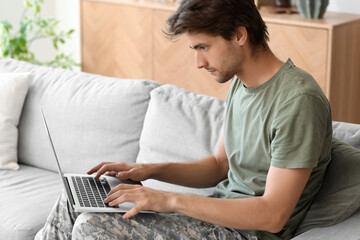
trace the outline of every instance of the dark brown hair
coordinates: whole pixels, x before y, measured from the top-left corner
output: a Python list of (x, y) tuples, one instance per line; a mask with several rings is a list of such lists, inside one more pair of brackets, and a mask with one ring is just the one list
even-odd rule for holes
[(179, 7), (174, 14), (167, 19), (168, 28), (167, 33), (172, 40), (176, 36), (187, 32), (192, 33), (204, 33), (216, 36), (220, 36), (229, 41), (234, 37), (239, 26), (244, 26), (248, 33), (248, 39), (251, 47), (254, 51), (258, 47), (266, 47), (269, 39), (266, 25), (261, 17), (257, 8), (253, 0), (182, 0)]

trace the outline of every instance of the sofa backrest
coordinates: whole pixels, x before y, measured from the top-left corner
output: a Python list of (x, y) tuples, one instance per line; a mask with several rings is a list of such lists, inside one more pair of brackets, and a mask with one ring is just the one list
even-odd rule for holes
[(72, 71), (38, 66), (23, 62), (9, 59), (0, 59), (0, 68), (13, 72), (31, 72), (33, 77), (23, 108), (19, 126), (19, 139), (18, 148), (19, 162), (50, 170), (56, 171), (56, 167), (53, 152), (42, 121), (40, 110), (40, 106), (43, 108), (55, 146), (58, 156), (64, 172), (73, 173), (79, 173), (84, 172), (103, 161), (120, 161), (135, 162), (139, 149), (139, 140), (150, 97), (150, 91), (160, 85), (154, 81), (142, 80), (119, 79), (84, 73), (77, 73)]

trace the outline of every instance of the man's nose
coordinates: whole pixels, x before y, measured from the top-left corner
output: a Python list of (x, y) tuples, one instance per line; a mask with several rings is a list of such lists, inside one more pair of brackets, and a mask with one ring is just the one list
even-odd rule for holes
[(196, 51), (195, 54), (195, 64), (198, 69), (200, 69), (207, 66), (207, 62), (206, 60), (202, 55), (202, 54)]

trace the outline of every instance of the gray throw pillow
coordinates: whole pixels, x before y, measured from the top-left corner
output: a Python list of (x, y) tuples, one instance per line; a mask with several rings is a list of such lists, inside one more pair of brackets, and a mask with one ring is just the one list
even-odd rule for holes
[(333, 121), (332, 128), (333, 126), (333, 136), (341, 141), (350, 145), (358, 149), (360, 149), (360, 126), (359, 124), (355, 124), (344, 122), (339, 122)]
[(340, 141), (333, 137), (332, 150), (332, 159), (328, 167), (326, 174), (324, 178), (323, 185), (316, 196), (308, 212), (299, 227), (295, 235), (297, 235), (313, 228), (331, 226), (344, 220), (351, 216), (360, 206), (360, 150)]
[[(173, 85), (164, 85), (151, 91), (151, 98), (145, 119), (143, 128), (140, 139), (140, 150), (136, 162), (143, 163), (187, 162), (208, 156), (214, 153), (222, 132), (225, 106), (223, 101), (209, 96), (201, 95), (179, 88)], [(154, 179), (149, 179), (142, 182), (143, 186), (160, 190), (194, 194), (206, 196), (213, 194), (213, 188), (191, 188), (158, 181)]]

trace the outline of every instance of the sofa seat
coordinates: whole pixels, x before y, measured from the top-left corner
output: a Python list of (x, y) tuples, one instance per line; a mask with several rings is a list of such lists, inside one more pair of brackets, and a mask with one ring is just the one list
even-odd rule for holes
[(352, 240), (360, 240), (360, 208), (354, 215), (342, 222), (335, 225), (329, 227), (319, 228), (315, 228), (308, 231), (292, 239), (294, 240), (325, 240), (323, 239), (330, 240), (337, 240), (341, 239)]
[(20, 239), (32, 239), (37, 232), (43, 225), (56, 200), (63, 189), (59, 176), (57, 173), (26, 165), (21, 164), (19, 171), (12, 171), (0, 170), (0, 227), (1, 239), (9, 239), (13, 240)]

